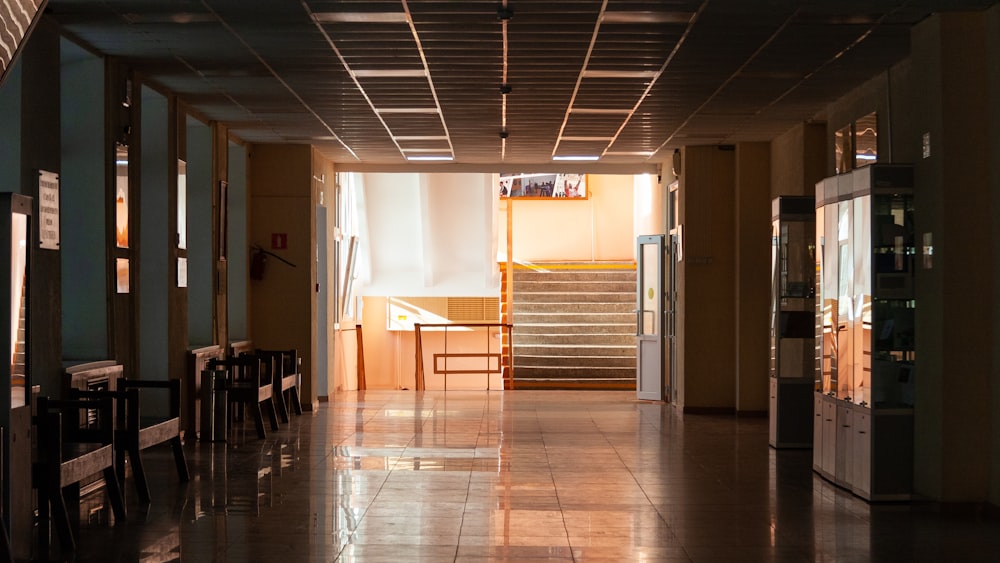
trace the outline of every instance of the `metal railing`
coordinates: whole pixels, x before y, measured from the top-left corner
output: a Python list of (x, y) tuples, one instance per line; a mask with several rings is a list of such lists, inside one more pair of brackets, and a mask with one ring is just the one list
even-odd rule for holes
[[(513, 364), (512, 347), (507, 346), (505, 355), (503, 343), (500, 344), (500, 352), (491, 352), (491, 338), (494, 333), (489, 329), (496, 328), (503, 331), (507, 343), (511, 342), (512, 325), (508, 323), (456, 323), (424, 324), (416, 323), (414, 327), (415, 333), (415, 385), (417, 390), (425, 390), (425, 382), (424, 358), (421, 328), (444, 329), (444, 352), (433, 354), (433, 369), (432, 373), (443, 376), (445, 390), (447, 390), (448, 375), (471, 375), (478, 374), (487, 376), (487, 390), (490, 390), (490, 375), (501, 373), (505, 388), (512, 388)], [(486, 329), (485, 353), (472, 352), (448, 353), (448, 331), (455, 328), (470, 329)], [(469, 359), (484, 358), (484, 365), (483, 369), (469, 367)], [(448, 363), (449, 358), (460, 359), (462, 367), (449, 370)]]

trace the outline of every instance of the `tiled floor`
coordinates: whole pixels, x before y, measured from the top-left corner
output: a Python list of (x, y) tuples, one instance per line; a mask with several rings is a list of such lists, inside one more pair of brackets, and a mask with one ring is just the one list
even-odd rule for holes
[(98, 503), (90, 503), (92, 513), (81, 531), (78, 561), (228, 561), (237, 562), (362, 561), (366, 562), (524, 560), (581, 561), (1000, 561), (1000, 523), (964, 516), (943, 516), (934, 505), (919, 503), (871, 506), (813, 476), (810, 451), (775, 451), (767, 447), (767, 419), (680, 415), (669, 405), (635, 402), (633, 393), (560, 391), (460, 392), (371, 391), (344, 394), (259, 441), (249, 431), (224, 444), (187, 444), (193, 482), (178, 486), (168, 450), (151, 451), (145, 461), (154, 486), (152, 505), (141, 508), (129, 494), (130, 521), (110, 528)]

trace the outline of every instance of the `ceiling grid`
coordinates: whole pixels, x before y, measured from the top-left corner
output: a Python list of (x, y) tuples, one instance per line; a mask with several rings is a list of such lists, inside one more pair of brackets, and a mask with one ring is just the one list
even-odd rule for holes
[[(140, 78), (170, 90), (198, 114), (224, 124), (246, 142), (309, 143), (344, 169), (361, 166), (420, 166), (414, 159), (447, 159), (449, 163), (501, 170), (553, 167), (650, 166), (680, 146), (769, 140), (799, 123), (821, 118), (825, 106), (908, 55), (910, 26), (938, 10), (984, 10), (997, 0), (841, 0), (837, 2), (714, 0), (314, 0), (283, 2), (264, 0), (48, 0), (46, 14), (88, 47), (131, 64)], [(553, 162), (553, 157), (586, 157), (594, 162)]]

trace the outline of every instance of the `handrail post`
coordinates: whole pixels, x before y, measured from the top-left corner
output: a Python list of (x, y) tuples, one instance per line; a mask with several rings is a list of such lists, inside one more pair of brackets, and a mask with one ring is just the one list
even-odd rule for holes
[(420, 323), (414, 323), (415, 335), (415, 351), (416, 355), (415, 362), (415, 386), (416, 390), (420, 391), (424, 390), (424, 372), (422, 346), (421, 329)]
[(357, 384), (357, 389), (360, 391), (366, 390), (366, 377), (364, 359), (362, 324), (358, 323), (356, 326), (357, 352), (356, 372)]

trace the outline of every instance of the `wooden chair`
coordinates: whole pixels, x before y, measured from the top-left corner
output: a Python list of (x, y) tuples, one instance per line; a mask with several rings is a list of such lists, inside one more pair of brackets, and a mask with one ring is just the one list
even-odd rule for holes
[[(116, 399), (115, 437), (116, 471), (120, 484), (125, 483), (125, 466), (126, 454), (132, 466), (133, 477), (140, 500), (144, 503), (149, 503), (151, 498), (140, 451), (156, 445), (170, 442), (179, 479), (183, 483), (191, 480), (183, 449), (180, 424), (180, 379), (161, 381), (129, 380), (123, 378), (118, 380), (118, 388), (112, 392), (98, 391), (82, 392), (71, 389), (71, 396), (86, 397), (110, 396)], [(165, 390), (167, 394), (166, 415), (142, 415), (140, 390)]]
[[(39, 539), (43, 556), (47, 558), (50, 547), (50, 516), (64, 551), (73, 551), (76, 545), (69, 510), (79, 517), (80, 481), (99, 472), (103, 475), (106, 490), (116, 522), (123, 522), (126, 518), (126, 509), (114, 468), (113, 400), (108, 396), (91, 399), (58, 401), (39, 396), (36, 403), (37, 460), (33, 468), (33, 481), (38, 493)], [(85, 426), (79, 425), (81, 411), (95, 413)]]
[(256, 354), (261, 357), (265, 370), (270, 372), (270, 379), (273, 385), (274, 399), (280, 417), (284, 423), (289, 423), (289, 405), (296, 414), (301, 415), (302, 411), (300, 401), (298, 387), (300, 377), (298, 371), (298, 357), (296, 349), (282, 350), (267, 350), (257, 349)]
[(255, 355), (243, 354), (236, 358), (216, 359), (208, 361), (207, 368), (219, 372), (227, 381), (228, 402), (235, 410), (240, 419), (245, 410), (249, 409), (253, 417), (259, 438), (265, 438), (266, 434), (261, 407), (263, 405), (268, 414), (272, 430), (276, 431), (279, 429), (276, 411), (273, 399), (273, 384), (269, 381), (265, 381), (260, 358)]

